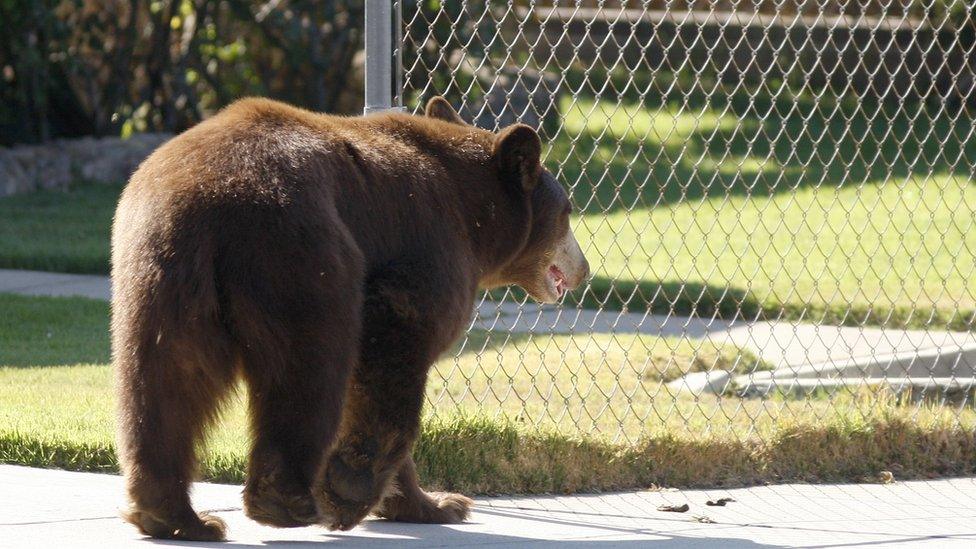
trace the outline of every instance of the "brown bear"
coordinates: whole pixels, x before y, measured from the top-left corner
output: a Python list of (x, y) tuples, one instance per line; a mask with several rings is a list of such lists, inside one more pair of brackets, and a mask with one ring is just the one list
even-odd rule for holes
[(149, 536), (195, 540), (223, 540), (226, 528), (218, 517), (193, 512), (188, 495), (201, 436), (240, 377), (246, 382), (252, 441), (243, 498), (247, 516), (262, 523), (285, 528), (319, 523), (334, 529), (350, 529), (371, 512), (396, 521), (455, 523), (466, 518), (471, 501), (462, 495), (425, 493), (420, 487), (410, 453), (418, 430), (428, 368), (458, 337), (471, 318), (477, 289), (517, 283), (538, 301), (553, 302), (588, 276), (589, 267), (569, 228), (570, 200), (551, 174), (540, 166), (541, 140), (530, 126), (514, 125), (496, 134), (465, 124), (443, 98), (432, 99), (424, 116), (389, 113), (356, 118), (329, 117), (261, 98), (241, 100), (160, 147), (138, 168), (120, 198), (112, 233), (112, 349), (117, 382), (119, 453), (132, 506), (124, 517)]

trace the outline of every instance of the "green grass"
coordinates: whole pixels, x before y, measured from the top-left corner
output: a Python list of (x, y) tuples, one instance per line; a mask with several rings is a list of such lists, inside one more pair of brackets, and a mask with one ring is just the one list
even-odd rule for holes
[(688, 313), (780, 317), (838, 323), (969, 328), (976, 310), (976, 188), (971, 183), (976, 151), (972, 121), (964, 115), (957, 120), (909, 109), (901, 112), (882, 106), (758, 100), (752, 104), (737, 96), (683, 105), (675, 101), (641, 105), (624, 102), (563, 101), (564, 129), (549, 150), (548, 161), (573, 188), (574, 198), (584, 211), (575, 228), (596, 273), (590, 291), (577, 298), (587, 304)]
[[(621, 436), (634, 440), (646, 434), (655, 424), (647, 418), (661, 417), (668, 412), (656, 404), (672, 401), (665, 384), (688, 373), (721, 369), (745, 373), (765, 370), (771, 367), (747, 351), (731, 346), (719, 346), (705, 341), (629, 334), (595, 334), (588, 336), (513, 334), (471, 331), (459, 346), (436, 364), (429, 378), (427, 395), (431, 413), (436, 415), (445, 409), (449, 417), (459, 410), (466, 414), (512, 419), (527, 425), (556, 429), (563, 432), (582, 432)], [(694, 407), (692, 399), (681, 403)], [(655, 404), (655, 396), (665, 397)]]
[[(581, 212), (574, 225), (595, 273), (591, 284), (569, 299), (587, 306), (688, 314), (800, 319), (837, 324), (970, 329), (976, 312), (976, 187), (971, 182), (976, 150), (972, 119), (964, 114), (955, 120), (924, 109), (829, 100), (749, 98), (741, 95), (709, 98), (692, 92), (687, 105), (673, 96), (616, 101), (564, 100), (560, 108), (565, 118), (561, 131), (544, 137), (549, 144), (547, 163), (570, 187)], [(108, 272), (108, 233), (118, 187), (79, 186), (66, 195), (54, 191), (0, 200), (0, 267), (36, 268), (75, 272)]]
[(109, 270), (111, 221), (121, 188), (117, 185), (99, 185), (86, 184), (74, 186), (67, 191), (49, 190), (0, 198), (0, 268), (26, 269), (58, 272), (107, 274)]
[(0, 365), (16, 367), (62, 364), (87, 364), (109, 362), (109, 307), (107, 302), (78, 298), (42, 298), (0, 293)]
[[(972, 409), (909, 403), (886, 394), (866, 392), (796, 401), (783, 398), (749, 399), (671, 395), (661, 384), (681, 372), (712, 367), (751, 369), (764, 365), (730, 348), (705, 347), (696, 352), (691, 342), (656, 338), (502, 338), (475, 332), (467, 344), (438, 362), (427, 395), (439, 404), (429, 406), (415, 454), (426, 487), (480, 493), (569, 492), (643, 487), (736, 485), (792, 480), (831, 481), (872, 479), (881, 470), (891, 470), (900, 478), (976, 473), (976, 414)], [(0, 330), (0, 462), (93, 471), (116, 472), (111, 369), (102, 362), (107, 354), (105, 304), (74, 298), (31, 298), (0, 295), (0, 310), (29, 318), (28, 322), (3, 322)], [(211, 435), (203, 461), (204, 478), (239, 483), (243, 478), (248, 437), (243, 395), (236, 395)], [(88, 330), (92, 338), (67, 337), (62, 345), (51, 347), (49, 334), (83, 333)], [(7, 347), (8, 341), (23, 342), (17, 350)], [(605, 394), (615, 387), (620, 394)]]

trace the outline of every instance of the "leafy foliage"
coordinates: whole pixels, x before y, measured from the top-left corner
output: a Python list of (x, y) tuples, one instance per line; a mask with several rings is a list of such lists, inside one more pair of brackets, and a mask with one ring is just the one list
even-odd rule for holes
[(343, 92), (352, 87), (353, 58), (362, 46), (363, 8), (361, 0), (314, 1), (304, 0), (73, 0), (0, 0), (0, 21), (15, 32), (0, 33), (0, 144), (41, 141), (60, 136), (122, 134), (147, 130), (179, 131), (193, 124), (208, 113), (242, 96), (262, 94), (320, 111), (356, 110), (356, 101), (342, 106)]

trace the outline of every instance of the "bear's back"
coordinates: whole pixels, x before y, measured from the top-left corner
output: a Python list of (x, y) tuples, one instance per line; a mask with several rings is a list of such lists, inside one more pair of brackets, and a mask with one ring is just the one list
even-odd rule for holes
[(489, 155), (491, 132), (411, 115), (392, 113), (353, 118), (318, 114), (269, 99), (250, 98), (238, 101), (163, 145), (145, 160), (130, 180), (130, 186), (154, 193), (196, 193), (201, 199), (222, 197), (253, 201), (278, 196), (294, 185), (307, 184), (311, 178), (319, 186), (354, 180), (373, 185), (402, 178), (417, 184), (441, 184), (440, 179), (458, 177), (453, 165), (485, 164)]
[(218, 242), (234, 242), (253, 227), (277, 223), (282, 219), (304, 219), (312, 226), (324, 223), (323, 210), (333, 210), (369, 258), (381, 261), (436, 235), (444, 246), (450, 246), (446, 235), (462, 232), (470, 212), (491, 201), (494, 190), (488, 185), (492, 134), (484, 130), (406, 114), (384, 114), (353, 118), (322, 115), (266, 99), (248, 99), (240, 101), (164, 144), (141, 165), (125, 189), (118, 208), (113, 239), (121, 243), (141, 231), (192, 241), (211, 236)]

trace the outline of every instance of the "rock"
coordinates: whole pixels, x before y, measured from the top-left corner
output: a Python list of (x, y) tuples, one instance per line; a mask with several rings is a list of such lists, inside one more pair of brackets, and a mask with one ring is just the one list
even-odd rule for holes
[(79, 176), (85, 180), (101, 182), (125, 182), (148, 155), (171, 136), (167, 134), (136, 134), (126, 140), (115, 138), (113, 143), (104, 138), (93, 148), (82, 145), (77, 147), (74, 159), (79, 168)]
[(465, 120), (471, 120), (477, 126), (491, 130), (520, 122), (538, 129), (558, 121), (559, 115), (557, 99), (558, 80), (555, 76), (531, 70), (525, 70), (520, 74), (514, 70), (495, 75), (490, 86), (482, 97), (474, 102), (463, 107), (460, 113)]
[(0, 196), (29, 192), (40, 189), (66, 188), (77, 180), (102, 183), (123, 183), (149, 154), (172, 136), (160, 133), (156, 134), (137, 134), (127, 139), (116, 137), (65, 139), (39, 145), (21, 145), (10, 148), (0, 148)]
[(668, 382), (667, 387), (673, 392), (689, 392), (696, 395), (705, 393), (710, 394), (719, 394), (723, 393), (730, 387), (731, 381), (731, 372), (727, 370), (714, 370), (707, 372), (696, 372), (690, 373), (678, 379)]
[(6, 151), (0, 150), (0, 196), (4, 196), (26, 192), (33, 189), (32, 182), (19, 163), (12, 155), (2, 154)]
[(60, 149), (55, 142), (48, 146), (44, 145), (39, 146), (17, 147), (10, 149), (8, 155), (22, 168), (28, 179), (30, 190), (37, 189), (65, 188), (70, 184), (72, 176), (70, 160)]

